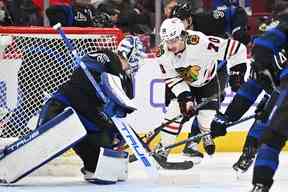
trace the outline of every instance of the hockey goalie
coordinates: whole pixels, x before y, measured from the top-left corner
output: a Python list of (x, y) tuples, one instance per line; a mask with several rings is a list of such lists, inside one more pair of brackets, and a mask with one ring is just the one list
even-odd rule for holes
[(0, 155), (0, 178), (2, 183), (14, 183), (61, 154), (71, 148), (75, 151), (82, 161), (83, 165), (81, 171), (85, 180), (92, 183), (111, 184), (121, 180), (127, 180), (128, 156), (127, 152), (113, 150), (115, 141), (123, 140), (110, 117), (122, 118), (136, 110), (136, 108), (131, 99), (133, 98), (133, 75), (138, 69), (138, 64), (143, 55), (143, 47), (138, 38), (132, 36), (128, 36), (119, 43), (117, 54), (110, 50), (105, 49), (85, 55), (81, 58), (107, 98), (108, 102), (104, 103), (99, 96), (84, 72), (80, 67), (77, 67), (68, 81), (61, 86), (45, 104), (42, 108), (37, 124), (37, 128), (28, 134), (1, 150)]

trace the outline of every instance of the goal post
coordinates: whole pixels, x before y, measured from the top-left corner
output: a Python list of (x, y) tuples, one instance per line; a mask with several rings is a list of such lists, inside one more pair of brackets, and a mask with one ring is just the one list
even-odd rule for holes
[[(0, 27), (0, 143), (2, 138), (18, 137), (24, 135), (35, 128), (37, 116), (40, 109), (44, 102), (65, 82), (69, 79), (75, 67), (75, 59), (56, 32), (50, 27)], [(75, 46), (80, 56), (105, 48), (116, 50), (118, 44), (124, 36), (122, 32), (116, 28), (93, 28), (65, 27), (64, 31)]]

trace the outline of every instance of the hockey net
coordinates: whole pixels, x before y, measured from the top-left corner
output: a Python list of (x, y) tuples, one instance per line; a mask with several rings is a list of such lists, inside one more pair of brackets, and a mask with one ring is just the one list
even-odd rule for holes
[[(42, 105), (59, 87), (62, 84), (68, 80), (75, 67), (75, 59), (64, 44), (62, 39), (52, 28), (38, 27), (20, 28), (22, 27), (0, 27), (0, 145), (6, 145), (2, 141), (13, 138), (17, 138), (26, 134), (36, 128), (37, 117)], [(64, 28), (65, 33), (73, 42), (80, 56), (104, 48), (115, 50), (119, 42), (123, 37), (123, 33), (116, 28), (76, 28)]]

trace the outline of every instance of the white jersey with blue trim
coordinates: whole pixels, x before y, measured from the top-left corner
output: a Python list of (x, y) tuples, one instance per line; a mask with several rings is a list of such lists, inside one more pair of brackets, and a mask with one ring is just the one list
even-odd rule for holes
[[(236, 66), (236, 59), (238, 64), (245, 62), (246, 62), (246, 51), (246, 47), (242, 44), (237, 41), (230, 39), (223, 39), (219, 37), (211, 36), (207, 36), (201, 32), (195, 31), (187, 30), (188, 34), (186, 41), (186, 47), (184, 51), (175, 55), (173, 52), (169, 51), (165, 43), (161, 44), (159, 49), (158, 60), (164, 78), (167, 84), (172, 90), (176, 96), (185, 91), (189, 91), (189, 86), (196, 87), (201, 87), (209, 83), (215, 76), (217, 72), (217, 62), (229, 59), (235, 60), (234, 62), (230, 63), (229, 67)], [(245, 53), (245, 56), (236, 56), (239, 51), (241, 47), (241, 53)], [(243, 62), (239, 62), (239, 58), (241, 60), (245, 59)]]

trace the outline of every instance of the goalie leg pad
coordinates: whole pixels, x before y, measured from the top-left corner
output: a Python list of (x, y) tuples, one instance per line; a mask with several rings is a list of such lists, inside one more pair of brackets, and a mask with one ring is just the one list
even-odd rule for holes
[(9, 145), (3, 150), (4, 154), (0, 160), (0, 179), (8, 183), (14, 183), (29, 174), (49, 161), (60, 155), (66, 151), (84, 137), (87, 133), (80, 120), (72, 108), (68, 108), (66, 110), (44, 124), (40, 126), (24, 137)]
[(118, 181), (123, 181), (127, 180), (128, 176), (128, 153), (123, 151), (120, 152), (105, 148), (101, 147), (97, 165), (95, 173), (93, 174), (85, 172), (84, 175), (85, 180), (86, 180), (91, 183), (98, 184), (114, 184)]

